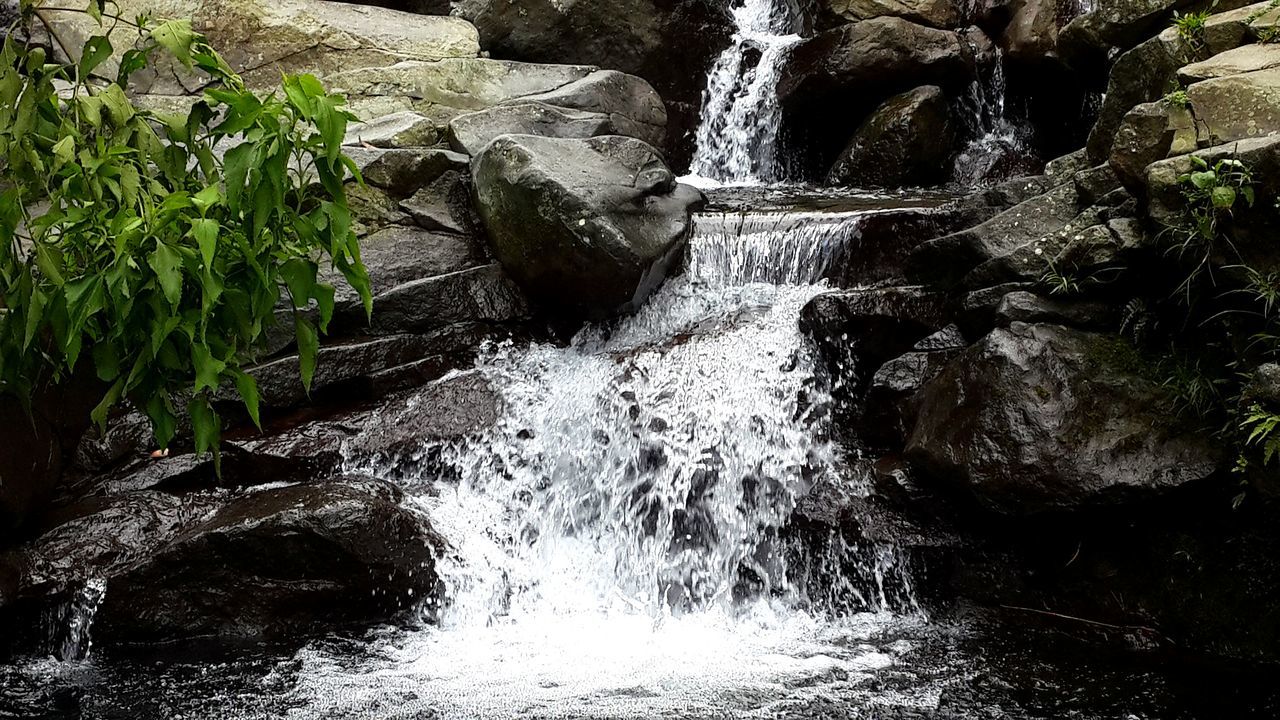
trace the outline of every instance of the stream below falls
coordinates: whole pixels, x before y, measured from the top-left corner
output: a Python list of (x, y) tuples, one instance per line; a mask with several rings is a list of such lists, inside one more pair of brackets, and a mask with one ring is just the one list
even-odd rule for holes
[(916, 600), (911, 571), (897, 548), (841, 538), (806, 543), (787, 527), (798, 501), (819, 484), (849, 493), (866, 492), (830, 437), (827, 388), (796, 322), (806, 301), (826, 288), (825, 271), (856, 246), (859, 221), (881, 201), (860, 198), (859, 209), (779, 209), (698, 215), (682, 274), (670, 279), (637, 315), (582, 331), (570, 345), (499, 345), (487, 348), (478, 366), (502, 396), (500, 421), (480, 435), (401, 459), (351, 467), (397, 481), (451, 547), (439, 564), (443, 600), (417, 624), (321, 638), (301, 648), (208, 645), (94, 652), (80, 663), (40, 659), (0, 669), (0, 717), (115, 718), (461, 719), (466, 718), (1215, 718), (1233, 702), (1233, 684), (1213, 675), (1141, 667), (1000, 629), (975, 613), (931, 617)]

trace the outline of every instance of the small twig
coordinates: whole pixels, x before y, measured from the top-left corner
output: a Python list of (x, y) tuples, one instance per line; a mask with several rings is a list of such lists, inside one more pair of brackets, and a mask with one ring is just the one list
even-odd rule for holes
[(1158, 634), (1155, 629), (1142, 626), (1131, 626), (1117, 625), (1089, 619), (1039, 609), (1006, 605), (999, 605), (1003, 609), (1032, 613), (1065, 620), (1069, 620), (1110, 629), (1131, 631), (1135, 630)]

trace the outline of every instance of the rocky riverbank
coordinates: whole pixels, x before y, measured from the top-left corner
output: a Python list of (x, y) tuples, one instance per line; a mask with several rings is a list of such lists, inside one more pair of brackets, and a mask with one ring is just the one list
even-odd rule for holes
[[(796, 533), (838, 533), (901, 545), (914, 560), (917, 589), (940, 611), (972, 602), (1109, 645), (1249, 661), (1277, 661), (1280, 617), (1268, 602), (1280, 585), (1275, 548), (1274, 470), (1264, 460), (1238, 473), (1241, 451), (1216, 432), (1226, 418), (1194, 412), (1146, 330), (1163, 321), (1159, 343), (1178, 337), (1172, 310), (1155, 308), (1181, 288), (1183, 258), (1170, 251), (1171, 228), (1214, 218), (1204, 266), (1224, 280), (1210, 298), (1251, 286), (1240, 267), (1271, 273), (1280, 181), (1280, 85), (1273, 4), (1218, 8), (1191, 30), (1165, 27), (1193, 3), (1110, 1), (1093, 10), (1040, 0), (988, 4), (829, 2), (805, 15), (806, 36), (789, 49), (780, 76), (781, 131), (795, 180), (890, 188), (951, 182), (965, 153), (982, 153), (981, 190), (933, 208), (898, 208), (871, 216), (829, 280), (838, 288), (809, 301), (800, 323), (820, 352), (834, 392), (837, 435), (874, 491), (869, 496), (799, 503)], [(434, 567), (453, 550), (394, 483), (362, 474), (363, 460), (396, 457), (428, 474), (448, 472), (424, 446), (470, 435), (496, 422), (500, 398), (470, 364), (485, 342), (564, 339), (581, 325), (637, 310), (678, 264), (703, 194), (675, 179), (690, 154), (705, 71), (732, 34), (727, 9), (697, 0), (550, 5), (471, 2), (400, 10), (311, 0), (120, 1), (122, 17), (150, 10), (191, 19), (255, 89), (273, 90), (281, 72), (314, 72), (362, 117), (345, 142), (365, 181), (348, 185), (375, 294), (373, 322), (366, 323), (357, 297), (341, 296), (310, 394), (301, 386), (289, 337), (263, 350), (257, 368), (266, 432), (231, 431), (220, 477), (181, 440), (168, 458), (151, 458), (146, 421), (129, 413), (84, 436), (56, 412), (74, 405), (57, 397), (41, 404), (34, 425), (1, 408), (33, 453), (1, 449), (0, 515), (8, 548), (0, 557), (0, 620), (22, 631), (0, 643), (8, 652), (82, 652), (84, 639), (65, 618), (92, 604), (95, 642), (142, 643), (206, 636), (296, 638), (337, 626), (433, 615), (441, 588)], [(129, 88), (140, 105), (162, 111), (190, 107), (207, 81), (174, 64)], [(1270, 358), (1242, 349), (1232, 363), (1245, 407), (1280, 410)], [(56, 49), (77, 46), (96, 25), (58, 0), (45, 3), (35, 36)], [(1024, 127), (1021, 145), (975, 146), (1000, 121)], [(1212, 170), (1234, 200), (1189, 177)], [(1211, 215), (1195, 216), (1188, 203), (1207, 188)], [(1093, 124), (1089, 95), (1107, 87)], [(128, 47), (128, 29), (116, 29), (115, 47)]]

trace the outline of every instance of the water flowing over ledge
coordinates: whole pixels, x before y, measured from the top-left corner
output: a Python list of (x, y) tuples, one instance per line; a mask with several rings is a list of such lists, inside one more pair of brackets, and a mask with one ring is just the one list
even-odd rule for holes
[(849, 484), (828, 434), (829, 401), (797, 326), (800, 309), (826, 286), (820, 277), (856, 231), (859, 213), (710, 214), (696, 218), (684, 275), (670, 280), (636, 316), (585, 330), (568, 346), (493, 347), (479, 365), (502, 394), (502, 419), (490, 432), (440, 451), (450, 481), (407, 477), (415, 499), (453, 548), (438, 566), (446, 588), (436, 627), (386, 637), (373, 659), (351, 666), (319, 645), (301, 653), (295, 700), (307, 708), (300, 718), (386, 710), (411, 691), (418, 707), (453, 717), (515, 717), (530, 713), (644, 718), (677, 710), (703, 714), (768, 706), (785, 686), (838, 683), (848, 690), (913, 646), (905, 641), (889, 652), (865, 643), (893, 626), (911, 627), (919, 617), (901, 561), (892, 548), (852, 547), (836, 538), (817, 555), (785, 532), (798, 500), (817, 483)]

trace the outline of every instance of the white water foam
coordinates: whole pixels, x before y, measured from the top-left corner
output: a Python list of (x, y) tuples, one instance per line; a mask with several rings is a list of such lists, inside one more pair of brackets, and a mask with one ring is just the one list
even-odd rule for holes
[(709, 73), (689, 176), (682, 180), (703, 187), (770, 184), (783, 180), (777, 145), (780, 116), (777, 88), (780, 73), (790, 48), (800, 41), (795, 8), (780, 0), (746, 0), (733, 10), (735, 33), (729, 46), (719, 57)]
[[(828, 402), (796, 323), (806, 301), (826, 288), (819, 278), (857, 223), (853, 213), (822, 219), (812, 213), (736, 218), (713, 215), (697, 219), (685, 275), (671, 280), (632, 318), (586, 330), (569, 346), (494, 347), (480, 364), (503, 396), (503, 417), (496, 427), (441, 453), (461, 481), (409, 483), (422, 488), (413, 499), (453, 547), (436, 565), (445, 587), (437, 627), (389, 634), (358, 658), (317, 645), (299, 654), (291, 717), (419, 717), (428, 711), (445, 718), (724, 716), (765, 715), (816, 692), (850, 694), (875, 672), (913, 650), (911, 642), (875, 643), (885, 629), (918, 621), (893, 615), (890, 595), (902, 595), (900, 563), (892, 551), (871, 553), (868, 588), (837, 577), (839, 562), (826, 565), (825, 591), (841, 598), (810, 598), (791, 565), (794, 549), (783, 532), (799, 499), (817, 482), (853, 484), (838, 472), (839, 458), (828, 438)], [(838, 618), (822, 610), (823, 604), (849, 611)]]

